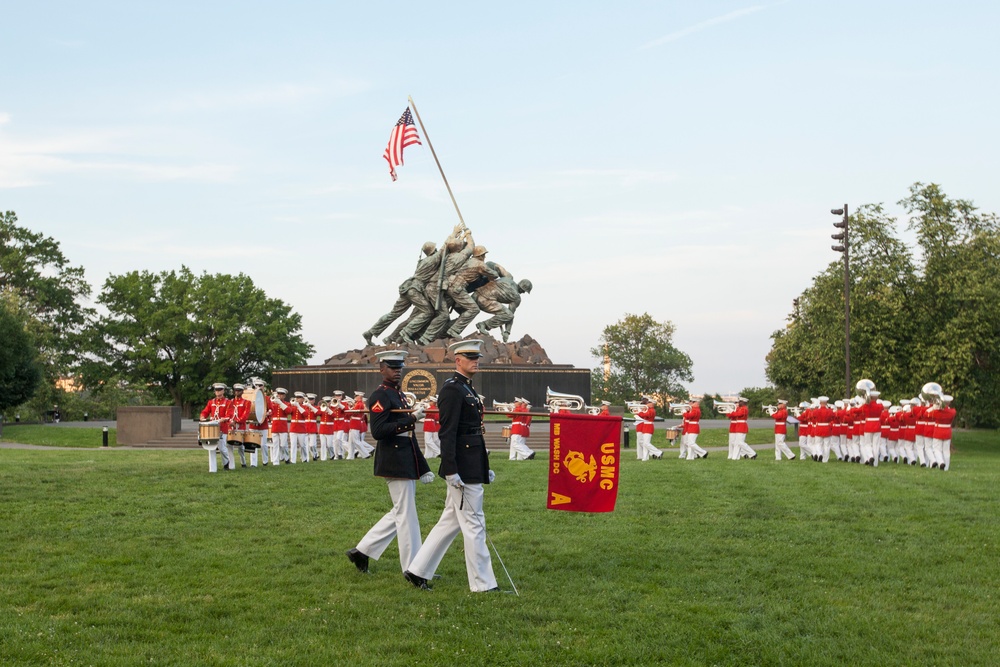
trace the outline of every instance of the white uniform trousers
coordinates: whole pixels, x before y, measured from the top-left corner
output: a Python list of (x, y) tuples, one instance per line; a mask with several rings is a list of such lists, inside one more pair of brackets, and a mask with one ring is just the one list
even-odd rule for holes
[(728, 452), (727, 459), (732, 460), (739, 460), (738, 452), (739, 450), (738, 439), (738, 434), (730, 432), (728, 439)]
[(831, 445), (831, 438), (828, 436), (817, 436), (819, 455), (822, 462), (828, 462), (829, 460)]
[(534, 453), (526, 444), (526, 440), (525, 436), (518, 434), (512, 434), (510, 437), (509, 460), (526, 460)]
[(637, 458), (642, 461), (647, 461), (651, 458), (658, 458), (662, 456), (662, 450), (656, 447), (651, 444), (652, 437), (652, 433), (642, 433), (636, 432)]
[(737, 433), (737, 445), (738, 449), (737, 458), (741, 455), (745, 455), (751, 458), (756, 457), (756, 451), (754, 450), (745, 442), (747, 434), (745, 433)]
[(357, 545), (357, 549), (371, 558), (378, 560), (395, 537), (398, 543), (401, 571), (406, 571), (411, 561), (421, 547), (421, 535), (415, 499), (416, 480), (390, 478), (386, 480), (393, 506), (368, 532)]
[(227, 467), (232, 469), (234, 466), (227, 444), (227, 434), (220, 434), (218, 442), (218, 451), (220, 452), (222, 460), (222, 465), (225, 469)]
[(788, 459), (793, 459), (794, 455), (786, 443), (786, 434), (775, 433), (775, 461), (782, 461), (782, 454)]
[(875, 452), (873, 446), (873, 437), (875, 434), (866, 432), (861, 434), (860, 445), (861, 462), (866, 463), (875, 457)]
[(940, 467), (947, 471), (950, 467), (951, 439), (941, 440), (943, 439), (934, 439), (935, 454), (939, 456), (939, 467)]
[(440, 442), (439, 433), (435, 431), (431, 432), (424, 432), (424, 450), (425, 458), (432, 458), (440, 456)]
[(807, 460), (812, 454), (808, 444), (809, 437), (804, 435), (799, 435), (798, 439), (799, 449), (799, 456), (800, 460)]
[(267, 430), (256, 430), (254, 431), (261, 434), (261, 444), (259, 450), (260, 461), (262, 465), (267, 465), (270, 461), (268, 445)]
[(320, 434), (320, 460), (325, 461), (333, 457), (333, 434)]
[(486, 539), (485, 516), (483, 510), (483, 484), (467, 484), (463, 487), (454, 487), (448, 484), (445, 507), (438, 522), (430, 532), (408, 568), (411, 573), (428, 580), (432, 579), (440, 563), (455, 537), (462, 532), (469, 587), (474, 592), (483, 592), (497, 587)]
[(679, 448), (679, 453), (678, 458), (682, 459), (686, 458), (688, 449), (687, 444), (687, 440), (685, 435), (681, 435), (680, 439)]
[(698, 434), (694, 433), (690, 433), (681, 436), (683, 441), (687, 437), (687, 460), (691, 460), (703, 457), (707, 454), (707, 450), (699, 446), (696, 441)]
[(928, 459), (927, 450), (928, 438), (918, 434), (915, 441), (915, 453), (921, 465), (928, 465), (931, 463)]
[(887, 439), (887, 454), (891, 461), (898, 461), (899, 454), (898, 445), (899, 440)]
[(317, 445), (318, 435), (317, 433), (307, 433), (306, 438), (308, 453), (309, 457), (314, 460), (318, 457), (318, 449)]
[(286, 432), (272, 433), (271, 444), (271, 460), (274, 465), (278, 465), (283, 461), (287, 461), (289, 457), (289, 434)]
[(339, 430), (334, 432), (334, 456), (338, 458), (346, 458), (347, 452), (347, 432)]

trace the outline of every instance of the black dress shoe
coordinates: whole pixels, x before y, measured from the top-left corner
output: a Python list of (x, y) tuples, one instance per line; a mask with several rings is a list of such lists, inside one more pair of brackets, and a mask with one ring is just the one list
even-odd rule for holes
[(708, 458), (709, 454), (710, 453), (706, 451), (706, 453), (700, 458)]
[(241, 465), (242, 468), (247, 468), (247, 464), (244, 463), (242, 464)]
[(346, 556), (356, 567), (361, 573), (368, 573), (369, 561), (369, 557), (356, 548), (352, 548), (346, 552)]
[(527, 460), (531, 460), (535, 458), (535, 452), (533, 452), (525, 459)]
[(408, 571), (404, 571), (403, 577), (415, 587), (422, 590), (432, 590), (427, 584), (427, 580)]
[(488, 593), (499, 592), (501, 592), (499, 587), (494, 587), (492, 588), (482, 592)]

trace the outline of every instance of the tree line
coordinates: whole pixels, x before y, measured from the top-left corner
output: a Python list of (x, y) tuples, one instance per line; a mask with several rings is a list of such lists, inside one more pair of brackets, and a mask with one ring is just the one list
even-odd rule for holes
[(205, 401), (207, 386), (214, 381), (239, 382), (255, 375), (270, 381), (271, 369), (303, 364), (314, 348), (303, 340), (301, 317), (281, 300), (270, 298), (247, 275), (195, 274), (187, 267), (158, 273), (136, 271), (108, 276), (95, 300), (97, 308), (87, 305), (92, 292), (81, 267), (71, 265), (56, 240), (19, 225), (15, 212), (7, 211), (0, 218), (0, 351), (0, 412), (9, 423), (16, 414), (24, 421), (39, 420), (57, 404), (65, 416), (78, 419), (85, 411), (93, 418), (113, 418), (118, 405), (174, 404), (190, 415), (192, 406)]

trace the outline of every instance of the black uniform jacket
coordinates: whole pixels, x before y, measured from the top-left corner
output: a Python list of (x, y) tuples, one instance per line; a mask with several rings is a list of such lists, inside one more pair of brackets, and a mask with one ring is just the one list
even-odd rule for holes
[(388, 478), (415, 479), (430, 471), (429, 465), (419, 448), (414, 433), (415, 419), (408, 413), (393, 413), (392, 409), (406, 409), (405, 398), (397, 387), (382, 383), (371, 395), (369, 400), (370, 423), (372, 436), (377, 440), (374, 457), (374, 475)]
[(440, 424), (441, 462), (438, 475), (445, 476), (457, 473), (467, 483), (489, 483), (488, 476), (489, 467), (488, 454), (482, 432), (484, 407), (477, 393), (472, 387), (469, 379), (456, 372), (454, 377), (446, 381), (438, 395), (438, 406), (440, 413)]

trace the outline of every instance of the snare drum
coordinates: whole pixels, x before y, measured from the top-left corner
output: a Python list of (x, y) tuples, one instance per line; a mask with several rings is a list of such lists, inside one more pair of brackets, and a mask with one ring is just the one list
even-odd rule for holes
[(511, 435), (511, 427), (509, 426), (503, 426), (501, 432), (502, 437), (505, 439), (509, 438)]
[(238, 430), (231, 430), (227, 437), (227, 443), (241, 445), (244, 443), (244, 438), (247, 432)]
[(220, 437), (220, 422), (218, 421), (199, 422), (199, 441), (210, 441), (217, 444)]
[(670, 428), (665, 430), (665, 434), (667, 439), (672, 441), (676, 439), (680, 434), (679, 430), (675, 428)]
[(262, 441), (261, 432), (256, 430), (249, 430), (242, 433), (243, 439), (243, 443), (246, 449), (251, 451), (260, 448)]

